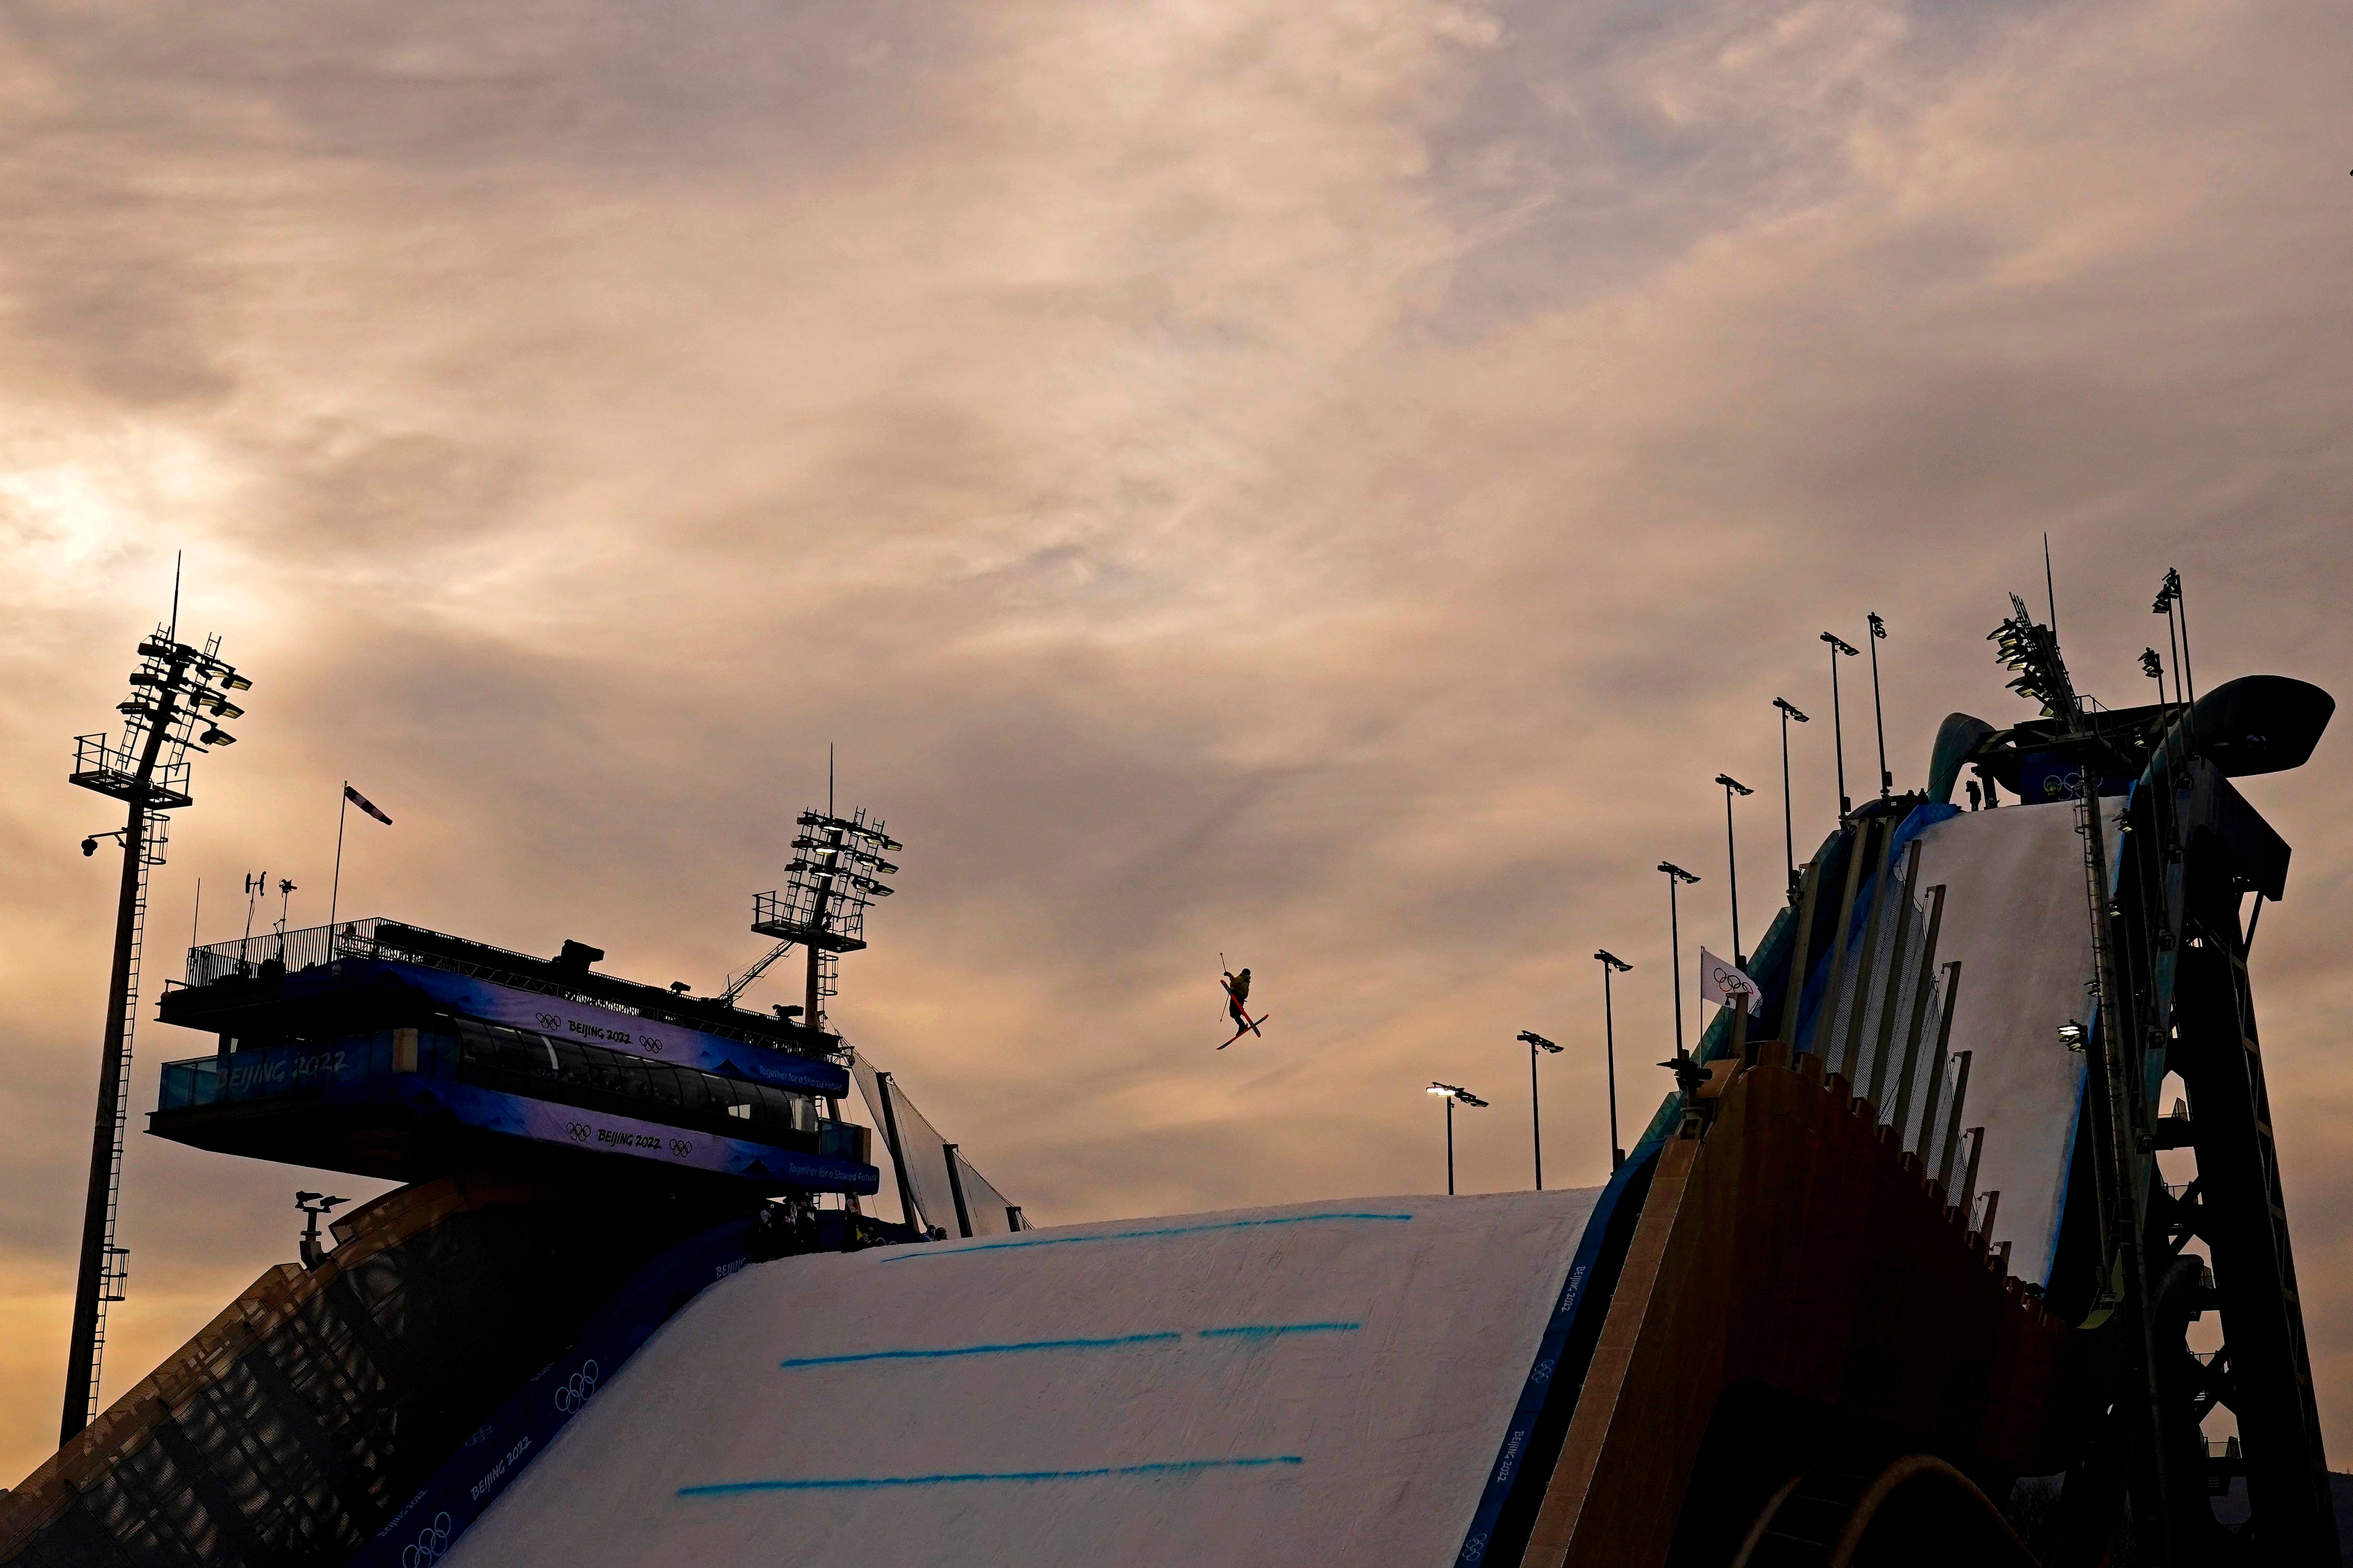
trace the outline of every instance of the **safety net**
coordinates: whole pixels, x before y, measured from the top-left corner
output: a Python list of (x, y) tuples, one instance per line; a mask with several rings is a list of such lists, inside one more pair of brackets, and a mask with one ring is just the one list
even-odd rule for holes
[(890, 1073), (878, 1070), (862, 1051), (855, 1054), (853, 1068), (860, 1089), (876, 1127), (902, 1171), (902, 1194), (912, 1200), (916, 1213), (906, 1216), (911, 1223), (946, 1232), (950, 1237), (1001, 1235), (1029, 1226), (1025, 1215), (963, 1155), (961, 1149), (945, 1140), (917, 1108)]

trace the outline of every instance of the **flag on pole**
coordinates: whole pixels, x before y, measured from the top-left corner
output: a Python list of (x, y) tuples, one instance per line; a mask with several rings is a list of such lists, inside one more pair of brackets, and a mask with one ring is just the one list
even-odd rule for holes
[(1753, 1014), (1761, 999), (1761, 990), (1753, 979), (1735, 964), (1720, 959), (1703, 946), (1700, 956), (1700, 993), (1703, 1000), (1726, 1005), (1738, 1005)]
[(385, 826), (392, 826), (392, 820), (384, 811), (346, 783), (343, 791), (345, 798), (367, 815)]

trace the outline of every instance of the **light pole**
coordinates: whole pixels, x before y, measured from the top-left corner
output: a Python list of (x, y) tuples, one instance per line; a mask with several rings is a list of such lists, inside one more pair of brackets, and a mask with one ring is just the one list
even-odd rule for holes
[[(2177, 707), (2181, 701), (2181, 667), (2180, 647), (2174, 611), (2174, 596), (2168, 585), (2163, 585), (2152, 605), (2152, 613), (2166, 615), (2168, 626), (2168, 650), (2171, 655), (2174, 683), (2172, 700)], [(2161, 681), (2159, 691), (2161, 703), (2167, 700)]]
[(1558, 1055), (1564, 1048), (1533, 1031), (1522, 1030), (1516, 1037), (1530, 1047), (1532, 1123), (1532, 1139), (1534, 1153), (1535, 1186), (1537, 1191), (1543, 1191), (1541, 1157), (1540, 1100), (1536, 1068), (1538, 1051)]
[(1714, 781), (1725, 788), (1727, 842), (1727, 858), (1733, 937), (1736, 965), (1746, 970), (1747, 960), (1741, 943), (1739, 928), (1736, 854), (1734, 834), (1733, 795), (1749, 796), (1754, 791), (1722, 773)]
[(1622, 1166), (1625, 1155), (1620, 1142), (1614, 1069), (1614, 1022), (1610, 984), (1612, 973), (1630, 973), (1632, 966), (1607, 951), (1598, 949), (1593, 956), (1602, 964), (1605, 999), (1605, 1057), (1607, 1068), (1612, 1167), (1613, 1173)]
[(1798, 874), (1794, 859), (1794, 836), (1791, 800), (1788, 742), (1788, 725), (1792, 720), (1799, 723), (1810, 722), (1809, 717), (1785, 700), (1776, 697), (1774, 706), (1780, 711), (1782, 763), (1784, 780), (1785, 837), (1788, 900), (1793, 904), (1798, 900), (1799, 889)]
[(1454, 1147), (1452, 1127), (1452, 1111), (1457, 1101), (1468, 1107), (1483, 1108), (1489, 1103), (1462, 1087), (1433, 1081), (1425, 1092), (1445, 1097), (1448, 1194), (1455, 1195)]
[(168, 811), (190, 805), (188, 749), (203, 752), (235, 742), (217, 722), (244, 713), (225, 693), (250, 689), (252, 682), (217, 658), (217, 637), (200, 649), (177, 642), (175, 623), (140, 642), (129, 700), (118, 706), (126, 719), (120, 744), (105, 731), (77, 737), (72, 784), (124, 802), (123, 859), (60, 1426), (60, 1447), (86, 1426), (95, 1413), (106, 1302), (120, 1299), (125, 1275), (115, 1241), (124, 1131), (128, 1114), (127, 1071), (135, 1020), (138, 952), (142, 948), (149, 870), (160, 862)]
[[(2195, 702), (2194, 677), (2190, 674), (2189, 647), (2186, 618), (2186, 603), (2181, 578), (2177, 569), (2168, 568), (2151, 610), (2168, 615), (2169, 641), (2175, 654), (2175, 681), (2177, 700), (2185, 704)], [(2177, 629), (2178, 616), (2179, 645), (2171, 644)]]
[(1874, 708), (1874, 721), (1880, 773), (1880, 795), (1883, 801), (1892, 794), (1892, 774), (1887, 766), (1886, 760), (1880, 676), (1876, 655), (1876, 643), (1887, 637), (1884, 621), (1876, 612), (1867, 612), (1867, 619), (1870, 634)]
[(2139, 661), (2142, 674), (2157, 682), (2158, 707), (2163, 708), (2167, 703), (2163, 662), (2153, 647), (2145, 647)]
[(1671, 931), (1671, 950), (1674, 973), (1670, 984), (1673, 994), (1676, 1041), (1675, 1055), (1679, 1059), (1686, 1056), (1682, 1009), (1679, 929), (1677, 897), (1680, 885), (1697, 885), (1703, 879), (1669, 862), (1661, 861), (1656, 869), (1667, 875), (1670, 894)]
[(1834, 634), (1827, 631), (1820, 634), (1820, 640), (1829, 645), (1833, 697), (1833, 716), (1840, 813), (1841, 818), (1852, 813), (1852, 801), (1848, 794), (1843, 769), (1842, 711), (1841, 708), (1837, 660), (1840, 656), (1856, 657), (1860, 651)]

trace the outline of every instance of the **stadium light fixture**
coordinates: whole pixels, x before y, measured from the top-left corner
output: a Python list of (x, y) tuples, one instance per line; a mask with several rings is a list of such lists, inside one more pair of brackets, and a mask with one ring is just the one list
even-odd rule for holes
[(1605, 1005), (1605, 1058), (1608, 1089), (1610, 1142), (1613, 1173), (1623, 1165), (1624, 1154), (1620, 1141), (1614, 1068), (1614, 1016), (1610, 983), (1613, 973), (1630, 973), (1633, 966), (1604, 949), (1597, 949), (1593, 956), (1602, 966)]
[(1446, 1139), (1448, 1193), (1450, 1196), (1455, 1194), (1454, 1146), (1452, 1126), (1452, 1117), (1455, 1105), (1459, 1103), (1470, 1108), (1484, 1108), (1490, 1103), (1461, 1086), (1433, 1081), (1425, 1092), (1443, 1097), (1446, 1114)]
[(1787, 863), (1788, 897), (1793, 905), (1799, 897), (1799, 879), (1794, 859), (1794, 836), (1788, 741), (1788, 725), (1793, 721), (1799, 723), (1810, 722), (1809, 716), (1784, 699), (1776, 696), (1772, 703), (1779, 712), (1785, 815), (1785, 859)]
[(1829, 646), (1833, 700), (1834, 748), (1836, 755), (1837, 778), (1841, 818), (1851, 814), (1852, 807), (1847, 789), (1843, 768), (1842, 710), (1840, 696), (1838, 659), (1841, 656), (1858, 657), (1860, 651), (1832, 632), (1820, 633), (1820, 640)]
[(1655, 868), (1668, 876), (1671, 919), (1671, 950), (1673, 972), (1671, 977), (1675, 1025), (1675, 1056), (1681, 1060), (1685, 1055), (1682, 1003), (1679, 929), (1677, 894), (1680, 885), (1696, 885), (1703, 879), (1672, 863), (1662, 860)]
[(1887, 766), (1881, 686), (1876, 647), (1877, 642), (1888, 638), (1884, 619), (1874, 611), (1867, 614), (1874, 708), (1874, 723), (1880, 771), (1880, 797), (1885, 801), (1892, 794), (1892, 774)]
[(1736, 964), (1745, 969), (1746, 961), (1740, 938), (1738, 901), (1736, 849), (1734, 830), (1733, 800), (1736, 795), (1745, 797), (1755, 794), (1753, 790), (1725, 773), (1715, 775), (1715, 783), (1725, 789), (1727, 858), (1733, 942)]
[(2189, 653), (2182, 582), (2178, 569), (2168, 568), (2152, 606), (2152, 612), (2168, 616), (2169, 646), (2174, 655), (2175, 701), (2195, 701), (2194, 682), (2189, 680)]
[(1532, 1131), (1535, 1184), (1536, 1191), (1543, 1191), (1540, 1114), (1540, 1095), (1537, 1070), (1538, 1053), (1561, 1054), (1563, 1047), (1536, 1033), (1524, 1029), (1516, 1037), (1517, 1040), (1528, 1045), (1530, 1058)]

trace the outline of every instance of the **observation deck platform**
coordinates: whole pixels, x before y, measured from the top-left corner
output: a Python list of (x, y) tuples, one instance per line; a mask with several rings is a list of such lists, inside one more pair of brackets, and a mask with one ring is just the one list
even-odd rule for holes
[(829, 1049), (839, 1039), (798, 1024), (589, 972), (600, 952), (567, 942), (565, 957), (543, 961), (381, 920), (192, 950), (186, 984), (165, 994), (163, 1021), (216, 1034), (213, 1055), (166, 1063), (151, 1133), (208, 1150), (396, 1180), (417, 1181), (459, 1170), (506, 1169), (554, 1179), (731, 1188), (747, 1196), (804, 1193), (874, 1194), (879, 1184), (866, 1129), (831, 1118), (832, 1101), (849, 1090), (849, 1073)]

